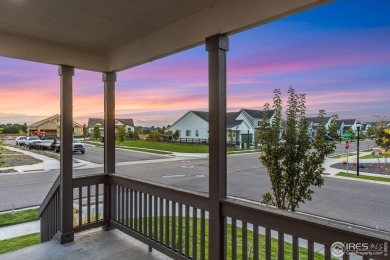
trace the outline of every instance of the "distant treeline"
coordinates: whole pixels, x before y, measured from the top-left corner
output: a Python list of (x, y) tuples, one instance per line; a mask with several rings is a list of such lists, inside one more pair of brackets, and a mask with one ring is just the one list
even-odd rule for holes
[(26, 123), (22, 124), (13, 124), (7, 123), (9, 124), (0, 124), (0, 133), (13, 134), (18, 134), (22, 132), (25, 133), (27, 132), (27, 125)]

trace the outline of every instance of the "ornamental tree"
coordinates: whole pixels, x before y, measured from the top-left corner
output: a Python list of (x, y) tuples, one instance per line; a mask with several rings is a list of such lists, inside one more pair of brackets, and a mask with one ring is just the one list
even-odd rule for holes
[(116, 137), (119, 144), (121, 144), (125, 141), (126, 137), (126, 129), (124, 125), (119, 125), (117, 129), (117, 133)]
[(381, 153), (384, 155), (385, 161), (385, 167), (387, 171), (389, 170), (388, 163), (388, 157), (390, 154), (390, 127), (381, 127), (378, 131), (378, 136), (376, 140), (375, 140), (377, 145), (381, 147), (384, 151)]
[(101, 134), (99, 125), (95, 125), (93, 129), (92, 136), (93, 139), (95, 140), (99, 140), (101, 138)]
[(270, 179), (272, 192), (268, 192), (262, 195), (262, 202), (273, 205), (280, 209), (295, 211), (299, 204), (312, 199), (313, 192), (311, 188), (312, 185), (320, 187), (324, 184), (324, 180), (321, 175), (324, 169), (322, 166), (326, 157), (334, 151), (336, 147), (334, 141), (328, 142), (325, 139), (326, 132), (324, 118), (325, 114), (325, 110), (320, 110), (318, 115), (320, 123), (312, 143), (307, 136), (308, 134), (308, 121), (305, 115), (305, 95), (296, 93), (291, 86), (288, 91), (289, 96), (286, 114), (286, 122), (284, 132), (284, 136), (285, 142), (281, 142), (280, 132), (282, 120), (282, 107), (281, 92), (278, 88), (274, 92), (273, 105), (274, 115), (271, 123), (267, 116), (270, 111), (270, 104), (266, 103), (264, 106), (263, 120), (259, 130), (259, 140), (262, 146), (260, 161), (266, 168)]
[(176, 131), (172, 134), (174, 135), (172, 136), (175, 141), (180, 137), (180, 133), (179, 130), (174, 130)]
[(83, 124), (82, 131), (83, 129), (83, 135), (84, 141), (88, 135), (88, 128), (86, 124)]

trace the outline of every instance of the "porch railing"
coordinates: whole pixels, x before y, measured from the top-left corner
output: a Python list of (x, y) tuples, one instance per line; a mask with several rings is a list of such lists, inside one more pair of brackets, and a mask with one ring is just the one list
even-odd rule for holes
[(58, 176), (53, 185), (49, 191), (42, 204), (38, 212), (40, 219), (40, 232), (41, 242), (45, 242), (51, 240), (59, 230), (60, 215), (59, 210), (60, 212), (60, 196), (59, 192), (60, 184), (60, 176)]
[[(73, 231), (77, 232), (107, 224), (139, 240), (153, 248), (175, 259), (208, 259), (209, 216), (209, 198), (202, 193), (192, 192), (159, 184), (143, 181), (118, 174), (111, 175), (98, 175), (81, 177), (73, 179), (74, 199)], [(388, 234), (351, 226), (334, 221), (284, 211), (236, 199), (228, 198), (220, 201), (221, 205), (221, 214), (225, 221), (225, 259), (331, 259), (330, 245), (336, 241), (374, 244), (388, 242), (390, 238)], [(41, 218), (41, 234), (42, 242), (50, 240), (58, 230), (59, 216), (59, 178), (54, 184), (39, 211)], [(104, 209), (104, 205), (109, 206), (110, 220), (104, 222), (107, 216)], [(367, 257), (362, 259), (386, 259), (384, 255)], [(110, 198), (110, 203), (105, 204), (106, 197)], [(349, 259), (349, 255), (344, 255), (343, 259)], [(108, 190), (109, 196), (103, 194)]]
[(200, 193), (185, 191), (180, 189), (133, 179), (128, 177), (117, 175), (111, 175), (109, 182), (111, 189), (111, 217), (111, 225), (135, 238), (175, 259), (206, 259), (206, 248), (208, 224), (206, 220), (206, 214), (208, 214), (208, 197)]
[[(104, 188), (109, 176), (103, 175), (92, 175), (75, 178), (73, 180), (73, 212), (72, 216), (73, 222), (73, 231), (78, 232), (101, 226), (104, 224)], [(59, 230), (60, 218), (60, 211), (61, 207), (60, 202), (60, 195), (59, 191), (60, 187), (60, 178), (58, 177), (43, 202), (39, 210), (39, 214), (41, 221), (40, 229), (41, 231), (41, 242), (45, 242), (51, 240)]]

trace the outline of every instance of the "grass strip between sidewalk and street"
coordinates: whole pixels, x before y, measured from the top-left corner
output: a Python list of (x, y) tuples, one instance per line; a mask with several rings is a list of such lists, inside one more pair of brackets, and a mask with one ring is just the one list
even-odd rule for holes
[(34, 245), (36, 245), (40, 243), (40, 233), (31, 233), (33, 234), (29, 234), (21, 236), (3, 240), (0, 240), (0, 255), (9, 252), (17, 250)]
[(39, 220), (38, 212), (38, 208), (34, 208), (36, 209), (32, 209), (17, 211), (16, 210), (14, 214), (10, 213), (6, 213), (0, 214), (0, 227), (23, 223), (32, 221)]
[(375, 176), (361, 175), (361, 174), (358, 176), (355, 174), (348, 173), (344, 172), (340, 172), (335, 175), (337, 176), (352, 178), (359, 179), (371, 180), (383, 182), (390, 182), (390, 178), (380, 177)]

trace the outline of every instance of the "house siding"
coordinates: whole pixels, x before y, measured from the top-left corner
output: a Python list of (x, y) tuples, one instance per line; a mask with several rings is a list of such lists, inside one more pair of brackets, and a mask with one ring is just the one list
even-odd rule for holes
[[(198, 116), (191, 112), (189, 112), (182, 118), (178, 121), (170, 128), (173, 133), (177, 130), (181, 131), (180, 132), (180, 137), (178, 138), (191, 138), (208, 139), (209, 135), (208, 134), (208, 122), (202, 119)], [(186, 136), (187, 129), (191, 131), (191, 135), (190, 136)], [(198, 136), (196, 136), (196, 131), (198, 131)]]

